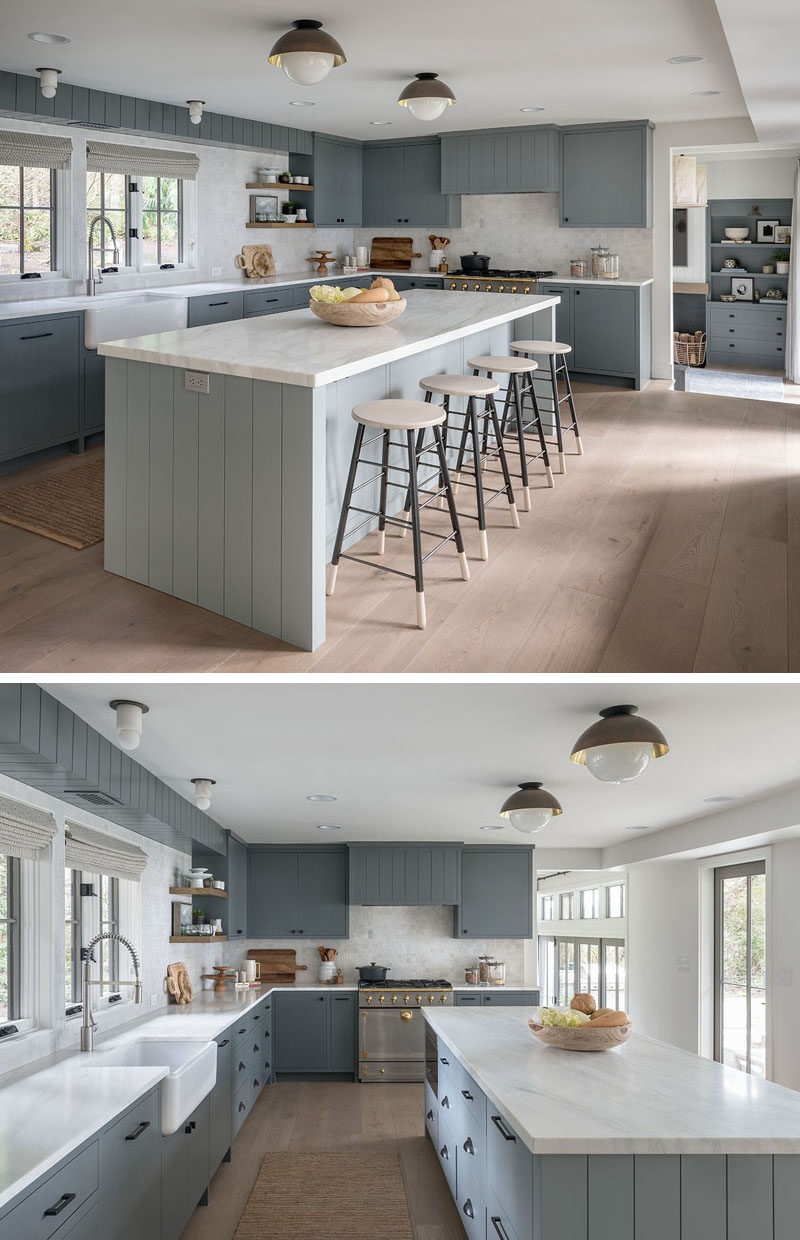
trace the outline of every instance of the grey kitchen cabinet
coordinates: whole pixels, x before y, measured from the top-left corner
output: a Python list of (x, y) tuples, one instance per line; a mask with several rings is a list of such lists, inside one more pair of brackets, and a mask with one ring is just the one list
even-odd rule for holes
[(389, 846), (366, 844), (349, 846), (349, 897), (352, 904), (381, 905), (456, 905), (460, 897), (460, 845), (401, 845)]
[(443, 194), (487, 194), (533, 192), (556, 192), (559, 187), (559, 132), (553, 125), (450, 133), (441, 136), (441, 190)]
[(747, 366), (783, 368), (785, 361), (787, 306), (770, 307), (768, 302), (746, 305), (710, 301), (706, 303), (708, 348), (708, 359), (713, 365), (732, 358)]
[[(560, 296), (560, 302), (556, 307), (556, 340), (566, 344), (573, 345), (573, 324), (572, 317), (573, 295), (573, 286), (553, 284), (549, 282), (540, 289), (543, 294)], [(570, 364), (572, 359), (567, 359)]]
[(366, 143), (363, 150), (363, 221), (365, 226), (391, 226), (396, 225), (458, 227), (461, 221), (460, 197), (441, 193), (441, 144), (438, 138), (402, 142)]
[(393, 282), (396, 290), (400, 292), (418, 288), (438, 290), (442, 290), (444, 286), (444, 279), (441, 277), (409, 276), (393, 276)]
[(230, 938), (245, 938), (247, 933), (248, 888), (248, 851), (246, 846), (232, 835), (229, 835), (227, 841), (228, 859), (228, 897), (226, 911), (226, 932)]
[(527, 846), (486, 847), (463, 846), (461, 862), (461, 899), (454, 915), (454, 934), (460, 938), (531, 938), (533, 929), (532, 848)]
[(209, 1180), (210, 1134), (210, 1105), (207, 1096), (175, 1133), (161, 1139), (161, 1240), (177, 1240), (192, 1213), (206, 1193)]
[(339, 225), (360, 226), (362, 219), (362, 144), (315, 134), (314, 149), (314, 224), (333, 226)]
[(96, 352), (84, 351), (83, 358), (83, 433), (87, 436), (103, 432), (105, 419), (105, 358)]
[(294, 308), (294, 285), (260, 289), (244, 292), (244, 318), (266, 315)]
[(570, 345), (573, 351), (568, 360), (571, 375), (592, 376), (608, 381), (616, 381), (639, 390), (650, 380), (651, 285), (633, 286), (602, 286), (591, 283), (568, 285), (547, 281), (541, 285), (541, 293), (561, 296), (561, 303), (556, 309), (556, 334), (558, 339)]
[(347, 992), (343, 994), (334, 992), (325, 996), (328, 1002), (328, 1070), (348, 1073), (354, 1072), (357, 1054), (357, 1028), (358, 996), (357, 992)]
[(9, 1212), (0, 1219), (0, 1235), (18, 1240), (48, 1240), (64, 1227), (96, 1193), (98, 1187), (99, 1167), (98, 1144), (95, 1140), (43, 1181)]
[(0, 325), (0, 461), (10, 460), (18, 456), (79, 439), (81, 422), (80, 341), (81, 316), (76, 314), (15, 321)]
[(159, 1227), (159, 1195), (156, 1191), (160, 1173), (160, 1091), (156, 1088), (101, 1134), (99, 1145), (99, 1202), (102, 1215), (104, 1240), (139, 1240), (143, 1236), (157, 1236)]
[(105, 1228), (101, 1236), (100, 1225), (100, 1210), (95, 1197), (90, 1204), (79, 1212), (72, 1221), (67, 1223), (55, 1233), (54, 1240), (105, 1240), (106, 1235)]
[(652, 228), (652, 124), (645, 120), (604, 125), (583, 125), (567, 127), (561, 130), (561, 171), (560, 222), (562, 227), (617, 227)]
[(272, 1068), (275, 1075), (332, 1073), (354, 1075), (356, 1067), (358, 992), (338, 993), (338, 987), (323, 992), (278, 992), (274, 995), (273, 1052)]
[(504, 1213), (519, 1236), (526, 1238), (530, 1236), (533, 1213), (533, 1156), (500, 1111), (487, 1098), (486, 1149), (485, 1180), (491, 1187)]
[(243, 292), (236, 291), (218, 293), (199, 297), (191, 297), (188, 301), (188, 326), (193, 327), (234, 320), (242, 318), (244, 313)]
[(248, 930), (249, 937), (270, 938), (300, 935), (320, 937), (346, 938), (348, 933), (347, 858), (346, 848), (337, 846), (290, 849), (266, 847), (252, 847), (249, 851)]
[(492, 989), (493, 990), (454, 991), (454, 1006), (538, 1006), (540, 1002), (540, 992), (536, 990), (519, 991)]
[(230, 1150), (232, 1139), (232, 1117), (233, 1095), (232, 1077), (233, 1063), (233, 1045), (232, 1034), (229, 1029), (215, 1039), (217, 1046), (217, 1068), (215, 1085), (209, 1097), (209, 1122), (210, 1126), (209, 1147), (209, 1178), (213, 1177), (217, 1169)]

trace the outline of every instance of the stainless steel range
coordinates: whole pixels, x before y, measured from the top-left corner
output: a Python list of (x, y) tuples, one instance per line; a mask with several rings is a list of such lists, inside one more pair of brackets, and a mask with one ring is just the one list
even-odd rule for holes
[(453, 985), (445, 979), (396, 979), (390, 982), (359, 982), (359, 1080), (363, 1082), (422, 1081), (425, 1075), (425, 1023), (421, 1011), (425, 1006), (453, 1005)]
[(471, 274), (458, 271), (450, 273), (444, 284), (445, 289), (456, 291), (473, 291), (507, 293), (534, 294), (538, 292), (538, 280), (552, 278), (556, 272), (519, 269), (491, 269), (480, 275)]

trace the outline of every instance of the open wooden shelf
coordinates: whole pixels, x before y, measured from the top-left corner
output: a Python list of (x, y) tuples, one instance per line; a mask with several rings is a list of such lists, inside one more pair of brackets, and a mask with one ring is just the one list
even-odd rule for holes
[(168, 888), (171, 895), (184, 895), (194, 897), (196, 896), (222, 898), (228, 898), (228, 892), (225, 890), (202, 887), (204, 888), (181, 887), (176, 886)]
[(311, 192), (315, 189), (313, 185), (290, 183), (272, 182), (270, 183), (246, 183), (246, 188), (258, 190), (272, 190), (276, 189), (285, 190), (295, 190), (303, 192)]
[(247, 222), (246, 227), (252, 229), (264, 229), (287, 228), (304, 229), (313, 227), (313, 222), (297, 222), (293, 223), (273, 222)]
[(169, 943), (217, 943), (223, 941), (228, 941), (228, 935), (194, 935), (190, 936), (169, 936)]

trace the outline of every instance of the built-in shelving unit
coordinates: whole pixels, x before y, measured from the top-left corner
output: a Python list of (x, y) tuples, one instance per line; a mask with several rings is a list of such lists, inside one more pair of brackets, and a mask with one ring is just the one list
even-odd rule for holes
[(181, 895), (194, 898), (202, 896), (202, 898), (212, 897), (228, 899), (228, 892), (222, 889), (205, 887), (199, 888), (173, 886), (169, 888), (170, 895)]
[(246, 188), (254, 190), (280, 190), (304, 192), (313, 192), (314, 185), (279, 182), (268, 182), (266, 183), (246, 183)]
[(184, 936), (169, 936), (169, 943), (193, 943), (197, 944), (225, 942), (229, 940), (227, 935), (188, 935)]
[(313, 228), (313, 222), (300, 222), (288, 223), (272, 221), (273, 222), (247, 222), (246, 227), (250, 229), (260, 229), (291, 228), (299, 229), (308, 228)]

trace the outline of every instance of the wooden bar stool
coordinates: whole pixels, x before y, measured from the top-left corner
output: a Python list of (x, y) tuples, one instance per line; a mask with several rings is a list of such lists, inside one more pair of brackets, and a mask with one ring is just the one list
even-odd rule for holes
[[(486, 508), (500, 496), (505, 495), (509, 505), (512, 524), (519, 529), (519, 520), (502, 436), (494, 398), (499, 386), (494, 380), (477, 376), (454, 374), (427, 376), (420, 381), (420, 386), (425, 392), (425, 403), (430, 402), (434, 393), (443, 396), (442, 408), (445, 418), (442, 439), (446, 450), (453, 418), (463, 417), (454, 492), (461, 483), (475, 488), (477, 514), (458, 512), (461, 516), (478, 522), (480, 557), (485, 561), (488, 557), (488, 541), (486, 525)], [(486, 462), (498, 459), (503, 479), (502, 487), (487, 490), (482, 477)], [(468, 443), (471, 443), (474, 482), (464, 482), (462, 474)], [(468, 400), (466, 412), (452, 410), (450, 404), (451, 397), (464, 397)], [(423, 445), (425, 433), (424, 429), (417, 434), (417, 453), (424, 452)], [(496, 446), (490, 449), (488, 445), (488, 433), (490, 425), (494, 432)], [(406, 496), (406, 513), (410, 507), (410, 495)], [(443, 478), (440, 472), (438, 484), (443, 485)], [(483, 401), (482, 409), (478, 407), (478, 401)], [(484, 447), (481, 452), (481, 435)]]
[[(475, 375), (484, 370), (491, 379), (495, 373), (508, 375), (501, 429), (503, 437), (513, 433), (518, 443), (523, 499), (523, 511), (530, 512), (531, 505), (528, 466), (540, 458), (544, 462), (548, 487), (554, 486), (548, 450), (541, 422), (533, 384), (533, 371), (538, 368), (538, 363), (521, 357), (482, 355), (467, 361)], [(535, 431), (539, 441), (539, 451), (529, 456), (525, 437), (527, 431)], [(526, 424), (523, 405), (523, 394), (530, 393), (532, 401), (532, 416)], [(507, 431), (513, 405), (515, 428), (513, 432)], [(525, 381), (524, 390), (522, 384), (523, 377)]]
[[(543, 356), (549, 359), (550, 376), (554, 417), (560, 473), (564, 474), (566, 470), (565, 457), (563, 446), (563, 432), (573, 430), (575, 435), (578, 455), (584, 454), (582, 444), (566, 358), (572, 350), (568, 344), (558, 342), (539, 340), (521, 340), (512, 342), (511, 348), (516, 352), (532, 356)], [(568, 402), (572, 420), (569, 425), (562, 427), (560, 405)], [(559, 393), (559, 375), (563, 376), (565, 387), (565, 394), (562, 398)]]
[[(456, 545), (462, 580), (469, 580), (469, 571), (446, 459), (441, 430), (445, 417), (444, 410), (424, 401), (395, 399), (385, 399), (361, 403), (353, 409), (352, 416), (358, 425), (328, 577), (327, 594), (333, 596), (340, 558), (345, 558), (374, 567), (373, 562), (342, 551), (348, 516), (351, 511), (361, 514), (366, 518), (349, 533), (353, 534), (378, 516), (378, 554), (383, 555), (386, 523), (412, 529), (414, 573), (386, 566), (386, 570), (401, 576), (414, 578), (416, 586), (417, 626), (423, 630), (426, 625), (423, 573), (423, 564), (427, 558), (454, 539)], [(428, 428), (432, 429), (438, 469), (434, 477), (443, 481), (432, 491), (419, 485), (418, 468), (425, 449), (420, 451), (414, 439)], [(441, 495), (445, 497), (453, 530), (445, 536), (421, 527), (420, 511)], [(387, 514), (387, 495), (389, 486), (407, 489), (410, 495), (410, 522)], [(355, 487), (358, 464), (375, 466), (376, 462), (361, 458), (363, 447), (382, 439), (382, 454), (378, 472)], [(380, 479), (379, 507), (377, 511), (352, 504), (354, 492)], [(407, 456), (407, 467), (389, 463), (390, 447), (401, 447)], [(439, 540), (426, 554), (422, 554), (421, 538), (422, 534)], [(390, 439), (393, 431), (404, 433), (405, 441), (398, 444)], [(377, 429), (380, 433), (364, 442), (366, 427)], [(398, 482), (389, 477), (393, 473), (407, 474), (406, 481)]]

